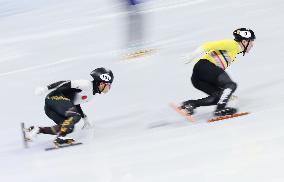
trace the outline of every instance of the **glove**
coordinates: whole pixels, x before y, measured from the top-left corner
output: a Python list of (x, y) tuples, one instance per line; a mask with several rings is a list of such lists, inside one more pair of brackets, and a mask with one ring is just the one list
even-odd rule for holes
[(84, 117), (85, 118), (82, 118), (84, 122), (84, 124), (82, 128), (80, 129), (90, 129), (92, 126), (90, 122), (89, 123), (88, 118), (85, 114)]
[(36, 96), (37, 95), (39, 96), (42, 95), (48, 92), (48, 88), (45, 86), (39, 86), (41, 87), (37, 87), (34, 92)]

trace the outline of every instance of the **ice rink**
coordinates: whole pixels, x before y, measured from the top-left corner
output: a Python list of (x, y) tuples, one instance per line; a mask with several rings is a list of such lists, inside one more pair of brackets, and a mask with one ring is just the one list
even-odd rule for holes
[[(127, 37), (128, 13), (121, 0), (0, 0), (0, 61), (1, 107), (0, 182), (48, 182), (52, 181), (69, 182), (255, 182), (283, 182), (284, 144), (284, 83), (283, 18), (284, 0), (279, 0), (214, 0), (148, 0), (141, 8), (141, 14), (144, 19), (144, 42), (146, 47), (156, 51), (152, 54), (129, 61), (123, 59)], [(240, 55), (228, 70), (229, 75), (238, 85), (237, 93), (239, 110), (251, 112), (250, 115), (228, 120), (212, 123), (205, 122), (211, 118), (215, 107), (204, 107), (196, 111), (196, 122), (190, 123), (168, 106), (168, 102), (175, 102), (204, 97), (203, 93), (193, 88), (190, 80), (193, 64), (184, 64), (185, 57), (203, 42), (232, 38), (232, 30), (245, 26), (254, 30), (257, 38), (251, 52), (244, 56)], [(35, 96), (34, 89), (38, 86), (47, 85), (59, 80), (82, 79), (91, 80), (90, 71), (101, 66), (109, 68), (113, 71), (115, 77), (111, 90), (108, 94), (95, 95), (93, 101), (81, 106), (93, 124), (93, 129), (81, 130), (82, 122), (77, 125), (74, 133), (69, 135), (84, 145), (46, 152), (44, 148), (51, 146), (54, 136), (39, 135), (27, 150), (23, 148), (20, 127), (20, 123), (24, 121), (28, 125), (49, 126), (54, 123), (44, 114), (44, 96)]]

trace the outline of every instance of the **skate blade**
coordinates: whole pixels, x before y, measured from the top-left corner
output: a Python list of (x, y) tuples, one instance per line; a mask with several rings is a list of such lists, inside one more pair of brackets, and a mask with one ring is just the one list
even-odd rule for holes
[(78, 142), (76, 144), (76, 142), (72, 144), (59, 145), (59, 146), (56, 145), (52, 147), (46, 148), (45, 147), (45, 151), (47, 151), (59, 149), (69, 147), (75, 146), (83, 144), (84, 143)]
[(208, 122), (213, 122), (223, 120), (237, 117), (249, 114), (249, 112), (242, 112), (238, 113), (230, 115), (222, 116), (218, 117), (208, 120)]

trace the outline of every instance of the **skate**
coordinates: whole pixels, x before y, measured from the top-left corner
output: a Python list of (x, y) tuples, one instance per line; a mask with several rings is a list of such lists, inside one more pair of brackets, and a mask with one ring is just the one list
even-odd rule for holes
[(39, 127), (34, 126), (30, 126), (32, 127), (26, 128), (23, 129), (25, 134), (24, 134), (25, 136), (25, 140), (28, 141), (32, 141), (39, 133)]
[(76, 146), (78, 145), (82, 145), (84, 143), (80, 142), (75, 142), (75, 140), (71, 138), (58, 137), (53, 141), (54, 145), (54, 146), (46, 148), (45, 147), (45, 151), (50, 151), (64, 148)]
[(191, 100), (187, 101), (186, 101), (181, 104), (180, 108), (185, 110), (188, 114), (193, 115), (194, 114), (194, 110), (196, 107), (195, 106), (191, 101)]
[(223, 108), (218, 108), (214, 111), (214, 115), (217, 116), (223, 116), (232, 115), (236, 113), (237, 113), (237, 109), (230, 107), (225, 107)]
[[(193, 116), (185, 109), (183, 105), (180, 106), (172, 102), (168, 105), (175, 110), (175, 111), (179, 113), (188, 120), (188, 121), (193, 122), (194, 120)], [(189, 109), (190, 109), (190, 107), (186, 107)]]
[(58, 146), (71, 145), (76, 142), (75, 141), (75, 140), (71, 138), (59, 137), (58, 137), (52, 142), (56, 145), (54, 146), (60, 147)]

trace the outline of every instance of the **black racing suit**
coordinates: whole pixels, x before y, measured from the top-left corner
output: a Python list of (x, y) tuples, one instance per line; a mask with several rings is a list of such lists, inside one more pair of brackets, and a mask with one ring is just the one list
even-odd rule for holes
[(81, 89), (71, 88), (71, 81), (61, 81), (48, 85), (48, 90), (56, 88), (56, 89), (48, 94), (45, 99), (45, 104), (44, 109), (47, 116), (54, 121), (57, 125), (50, 127), (40, 127), (40, 133), (59, 135), (64, 136), (67, 134), (73, 132), (74, 126), (80, 119), (85, 117), (80, 105), (74, 105), (72, 101), (76, 93), (81, 92)]
[[(217, 103), (219, 108), (225, 107), (230, 97), (237, 87), (237, 84), (231, 80), (227, 73), (224, 70), (205, 59), (201, 59), (194, 66), (192, 75), (191, 80), (194, 87), (204, 92), (210, 96), (201, 99), (195, 100), (191, 100), (184, 102), (187, 103), (191, 103), (194, 107), (205, 106), (216, 105)], [(229, 91), (227, 97), (226, 97), (222, 100), (223, 99), (219, 99), (226, 89)]]

